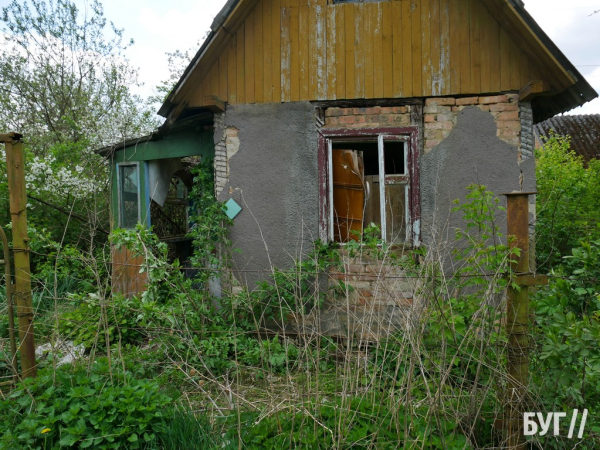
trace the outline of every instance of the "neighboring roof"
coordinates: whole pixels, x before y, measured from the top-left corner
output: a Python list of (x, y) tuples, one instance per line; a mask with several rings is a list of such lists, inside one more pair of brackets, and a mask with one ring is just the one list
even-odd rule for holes
[[(535, 123), (570, 110), (596, 98), (598, 95), (595, 91), (540, 27), (525, 9), (522, 0), (481, 0), (481, 2), (511, 35), (512, 39), (529, 55), (529, 60), (541, 61), (542, 77), (547, 75), (557, 82), (553, 83), (554, 91), (548, 95), (535, 97), (532, 101)], [(227, 51), (228, 43), (249, 14), (260, 0), (229, 0), (214, 20), (209, 35), (159, 110), (159, 114), (171, 120), (176, 120), (178, 115), (185, 109), (190, 101), (190, 89), (200, 83), (199, 77), (203, 77), (220, 55)]]
[[(586, 162), (593, 158), (600, 159), (600, 114), (594, 115), (568, 115), (555, 117), (535, 125), (536, 138), (551, 136), (551, 130), (560, 135), (569, 135), (571, 138), (571, 148), (574, 152), (583, 157)], [(543, 143), (543, 139), (540, 139), (540, 143)]]

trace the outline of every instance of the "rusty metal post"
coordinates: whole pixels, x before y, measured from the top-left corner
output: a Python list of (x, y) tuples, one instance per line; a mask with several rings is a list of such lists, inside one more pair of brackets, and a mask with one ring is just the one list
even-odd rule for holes
[(36, 377), (35, 345), (34, 336), (30, 265), (28, 242), (26, 208), (27, 202), (25, 186), (25, 168), (23, 147), (20, 134), (15, 133), (0, 135), (0, 141), (5, 143), (9, 192), (10, 209), (12, 224), (13, 246), (15, 273), (15, 287), (14, 294), (19, 330), (19, 347), (21, 358), (22, 378)]
[(16, 383), (18, 376), (18, 370), (16, 356), (16, 346), (14, 320), (14, 315), (12, 293), (12, 289), (11, 264), (7, 237), (2, 227), (0, 227), (0, 239), (3, 249), (3, 260), (1, 261), (5, 267), (5, 282), (7, 306), (9, 339), (10, 339), (11, 365), (13, 372), (13, 377)]
[[(524, 450), (526, 445), (523, 417), (524, 409), (524, 402), (527, 391), (529, 372), (529, 287), (516, 281), (520, 288), (512, 288), (512, 281), (507, 289), (507, 314), (506, 329), (508, 337), (507, 361), (508, 365), (508, 376), (506, 396), (506, 418), (507, 444), (510, 449)], [(516, 261), (510, 265), (514, 276), (513, 283), (521, 277), (529, 277), (530, 273), (529, 256), (529, 196), (535, 193), (512, 193), (507, 195), (507, 235), (513, 237), (509, 247), (520, 249), (520, 256), (512, 256)]]

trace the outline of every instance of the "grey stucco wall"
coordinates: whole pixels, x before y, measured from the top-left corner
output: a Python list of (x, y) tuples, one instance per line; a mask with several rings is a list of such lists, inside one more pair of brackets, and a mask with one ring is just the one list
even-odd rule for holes
[[(420, 164), (422, 217), (421, 228), (423, 242), (431, 248), (441, 249), (451, 247), (454, 242), (455, 228), (465, 226), (459, 213), (451, 213), (451, 209), (455, 206), (452, 201), (459, 198), (463, 202), (467, 193), (465, 187), (472, 183), (483, 184), (497, 195), (518, 190), (535, 191), (535, 158), (529, 158), (519, 163), (519, 154), (517, 148), (508, 144), (497, 137), (497, 128), (492, 114), (475, 107), (467, 107), (458, 113), (457, 123), (448, 137), (426, 154), (421, 156)], [(505, 213), (497, 217), (501, 231), (505, 234), (506, 226)], [(502, 206), (506, 206), (506, 197), (500, 196)], [(523, 182), (521, 187), (521, 173)]]
[[(220, 191), (219, 200), (226, 201), (232, 197), (244, 210), (235, 218), (231, 233), (233, 247), (241, 251), (234, 254), (234, 270), (239, 281), (252, 288), (258, 280), (267, 279), (270, 267), (286, 268), (311, 249), (313, 241), (319, 237), (319, 174), (318, 157), (318, 134), (314, 106), (307, 102), (227, 106), (226, 112), (216, 124), (214, 136), (215, 143), (223, 142), (225, 128), (236, 127), (240, 148), (227, 161), (228, 180)], [(458, 213), (450, 213), (455, 199), (465, 200), (466, 186), (473, 183), (483, 184), (497, 194), (518, 190), (535, 191), (535, 158), (528, 158), (519, 163), (519, 150), (497, 137), (497, 126), (491, 114), (476, 107), (467, 107), (457, 113), (457, 123), (447, 138), (427, 153), (421, 153), (420, 164), (421, 190), (421, 241), (430, 248), (451, 247), (454, 242), (454, 229), (465, 226)], [(505, 216), (498, 216), (501, 231), (505, 232)], [(500, 196), (504, 205), (506, 197)]]
[(222, 138), (225, 127), (235, 127), (238, 131), (239, 149), (228, 161), (228, 182), (220, 192), (219, 201), (226, 201), (232, 197), (243, 209), (234, 220), (230, 235), (234, 248), (240, 249), (240, 253), (234, 253), (234, 270), (239, 281), (251, 288), (255, 286), (256, 281), (268, 278), (268, 270), (272, 267), (284, 268), (292, 265), (294, 261), (310, 250), (312, 242), (318, 238), (319, 212), (319, 200), (318, 135), (314, 108), (308, 101), (295, 103), (242, 105), (228, 106), (222, 121), (215, 129), (214, 139), (217, 144)]

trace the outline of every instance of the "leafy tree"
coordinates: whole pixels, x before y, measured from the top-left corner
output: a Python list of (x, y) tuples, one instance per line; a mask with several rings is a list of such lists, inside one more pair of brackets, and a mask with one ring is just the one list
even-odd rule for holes
[(570, 138), (554, 134), (537, 153), (537, 164), (536, 168), (538, 195), (537, 202), (536, 249), (539, 268), (545, 271), (560, 264), (563, 256), (570, 254), (572, 248), (578, 247), (581, 241), (600, 238), (600, 176), (600, 161), (592, 160), (586, 165), (580, 157), (570, 150)]
[[(173, 88), (179, 80), (190, 63), (194, 55), (198, 50), (203, 42), (199, 40), (196, 44), (184, 51), (178, 50), (171, 52), (166, 52), (169, 74), (168, 79), (161, 81), (159, 85), (155, 87), (155, 94), (149, 98), (149, 102), (158, 104), (162, 104), (168, 96)], [(210, 33), (210, 30), (204, 34), (203, 40), (207, 38)]]
[[(131, 93), (131, 87), (138, 85), (137, 72), (124, 56), (124, 52), (133, 42), (123, 43), (123, 30), (117, 28), (104, 17), (102, 5), (98, 0), (89, 0), (84, 11), (80, 11), (73, 0), (14, 0), (2, 10), (0, 17), (0, 129), (23, 133), (27, 154), (27, 187), (30, 198), (29, 216), (34, 228), (51, 230), (53, 240), (60, 242), (76, 242), (87, 247), (95, 229), (108, 229), (108, 175), (106, 162), (93, 151), (105, 145), (150, 132), (157, 124), (156, 119), (144, 101)], [(9, 222), (7, 196), (0, 195), (0, 209), (4, 214), (2, 224)], [(0, 194), (7, 189), (5, 182), (0, 184)], [(82, 221), (91, 225), (82, 230)]]
[(123, 56), (123, 51), (131, 45), (122, 43), (123, 31), (106, 22), (101, 4), (96, 0), (91, 1), (83, 16), (72, 0), (41, 0), (21, 1), (13, 0), (2, 12), (0, 27), (4, 37), (0, 51), (0, 89), (3, 94), (0, 98), (0, 127), (21, 132), (26, 136), (29, 147), (36, 155), (45, 156), (56, 144), (83, 143), (92, 148), (137, 135), (152, 128), (155, 124), (150, 111), (139, 106), (144, 102), (130, 93), (130, 87), (137, 85), (137, 73)]

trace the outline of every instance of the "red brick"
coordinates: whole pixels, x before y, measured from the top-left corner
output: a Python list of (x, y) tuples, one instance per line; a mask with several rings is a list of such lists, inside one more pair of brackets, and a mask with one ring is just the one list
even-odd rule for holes
[(437, 104), (440, 106), (455, 106), (457, 103), (457, 99), (456, 99), (452, 97), (447, 97), (443, 98), (438, 98), (437, 100)]
[(336, 273), (331, 273), (329, 274), (329, 278), (333, 280), (347, 280), (348, 276), (346, 274), (335, 272)]
[(519, 111), (506, 111), (500, 113), (497, 118), (498, 121), (518, 121), (519, 119)]
[(349, 264), (346, 268), (347, 273), (361, 273), (365, 272), (365, 265), (361, 264)]
[(443, 121), (445, 122), (435, 122), (427, 125), (428, 130), (429, 129), (440, 130), (452, 130), (454, 125), (452, 122), (448, 121)]
[(497, 120), (496, 123), (498, 129), (520, 130), (521, 130), (521, 125), (519, 121), (507, 121)]
[(520, 135), (520, 130), (508, 129), (498, 129), (497, 134), (498, 137), (507, 138), (519, 137)]
[(466, 98), (462, 98), (456, 99), (456, 105), (459, 106), (470, 105), (474, 105), (479, 103), (479, 97), (468, 97)]
[(377, 106), (375, 107), (365, 108), (365, 110), (364, 114), (371, 115), (380, 114), (381, 110), (381, 107)]
[(342, 116), (339, 118), (339, 122), (342, 124), (352, 124), (356, 122), (356, 118), (353, 116)]
[(338, 117), (326, 117), (325, 120), (325, 124), (328, 125), (335, 125), (339, 124), (339, 120)]
[(392, 107), (382, 107), (381, 110), (381, 114), (390, 114), (394, 113), (394, 108)]
[(435, 117), (437, 117), (433, 114), (426, 114), (424, 118), (425, 123), (431, 123), (435, 122)]
[(359, 296), (366, 298), (371, 298), (373, 297), (373, 293), (372, 290), (368, 289), (359, 289), (358, 292)]
[(506, 95), (496, 95), (498, 96), (494, 96), (480, 97), (479, 102), (481, 104), (505, 103), (509, 102), (508, 101), (508, 96)]
[(399, 107), (393, 107), (393, 113), (398, 114), (405, 114), (408, 112), (408, 108), (406, 106), (403, 106)]
[(325, 112), (326, 117), (329, 116), (331, 117), (343, 115), (341, 113), (341, 109), (339, 108), (333, 107), (335, 108), (327, 108)]
[(518, 103), (502, 103), (500, 104), (494, 104), (490, 105), (490, 111), (492, 112), (513, 111), (518, 111), (519, 108)]
[(425, 105), (440, 106), (454, 106), (456, 103), (456, 99), (452, 97), (446, 97), (442, 98), (432, 98), (426, 99), (425, 104)]
[(371, 117), (371, 122), (376, 123), (389, 123), (389, 116), (385, 115), (376, 115)]

